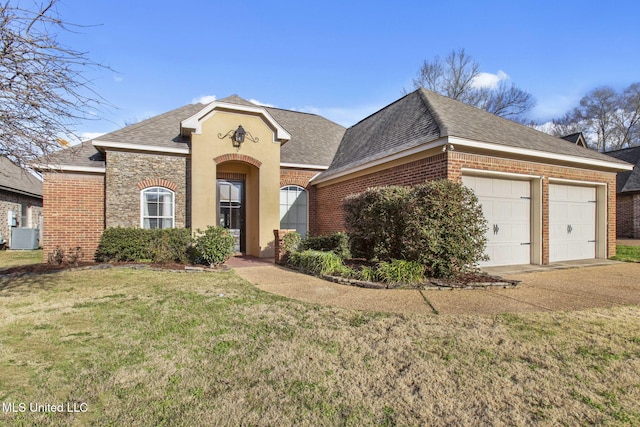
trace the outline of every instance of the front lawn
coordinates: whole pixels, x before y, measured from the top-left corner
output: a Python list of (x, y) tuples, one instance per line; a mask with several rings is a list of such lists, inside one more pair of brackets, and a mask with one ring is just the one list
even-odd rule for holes
[[(232, 273), (181, 273), (114, 268), (105, 270), (82, 270), (1, 280), (0, 285), (0, 402), (13, 403), (18, 412), (0, 411), (0, 425), (329, 425), (640, 425), (640, 306), (572, 312), (484, 316), (393, 315), (313, 305), (266, 294)], [(66, 404), (87, 412), (67, 413), (29, 412), (29, 404)], [(27, 405), (21, 413), (19, 403)]]
[(0, 271), (6, 268), (18, 266), (42, 263), (43, 259), (42, 250), (0, 250)]
[(616, 250), (616, 256), (612, 257), (611, 259), (628, 262), (640, 262), (640, 246), (633, 246), (617, 245)]

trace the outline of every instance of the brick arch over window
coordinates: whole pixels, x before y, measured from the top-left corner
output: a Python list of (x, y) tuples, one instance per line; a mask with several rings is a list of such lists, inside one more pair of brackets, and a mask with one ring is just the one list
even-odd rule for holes
[(163, 187), (171, 190), (174, 192), (176, 192), (178, 188), (177, 184), (171, 181), (164, 179), (158, 178), (153, 179), (146, 179), (138, 183), (137, 186), (139, 190), (142, 190), (149, 187)]
[(281, 177), (280, 182), (280, 186), (283, 187), (291, 185), (302, 187), (302, 188), (307, 189), (309, 182), (310, 178), (301, 176), (297, 176), (293, 177)]
[(218, 164), (225, 162), (232, 161), (238, 161), (247, 163), (252, 165), (260, 169), (262, 162), (252, 157), (246, 155), (234, 153), (229, 154), (225, 154), (214, 158), (215, 163)]

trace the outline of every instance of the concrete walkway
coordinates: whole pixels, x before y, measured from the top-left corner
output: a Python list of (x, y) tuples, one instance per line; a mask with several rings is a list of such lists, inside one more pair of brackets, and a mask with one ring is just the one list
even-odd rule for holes
[(487, 314), (566, 310), (575, 310), (633, 304), (640, 305), (640, 264), (615, 262), (609, 261), (602, 265), (588, 265), (593, 263), (579, 263), (571, 268), (565, 266), (555, 269), (551, 267), (535, 272), (502, 275), (503, 277), (522, 281), (516, 289), (493, 288), (472, 290), (388, 290), (366, 289), (332, 283), (277, 266), (270, 262), (248, 258), (246, 262), (239, 258), (228, 262), (240, 276), (264, 291), (307, 302), (353, 309), (398, 313), (445, 314)]

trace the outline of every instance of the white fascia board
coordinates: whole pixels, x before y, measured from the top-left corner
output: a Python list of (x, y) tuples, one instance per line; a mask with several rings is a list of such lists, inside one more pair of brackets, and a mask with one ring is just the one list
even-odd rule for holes
[(317, 184), (328, 181), (354, 173), (373, 167), (419, 153), (448, 144), (447, 136), (429, 143), (421, 145), (386, 156), (385, 157), (368, 162), (326, 177), (322, 177), (317, 180), (314, 177), (310, 182)]
[(313, 165), (304, 164), (288, 163), (280, 163), (280, 167), (287, 168), (311, 169), (316, 170), (327, 170), (329, 166)]
[(569, 155), (559, 154), (523, 148), (507, 146), (500, 144), (482, 142), (455, 137), (449, 137), (449, 143), (463, 146), (506, 153), (546, 159), (557, 160), (572, 163), (609, 168), (621, 171), (633, 169), (633, 165), (623, 165), (618, 163)]
[(46, 171), (69, 172), (82, 172), (91, 173), (104, 174), (107, 168), (101, 167), (75, 166), (71, 165), (58, 165), (38, 164), (34, 164), (33, 168), (40, 171)]
[(276, 129), (274, 142), (288, 141), (292, 136), (276, 121), (264, 107), (258, 106), (250, 106), (214, 101), (195, 114), (181, 122), (181, 128), (192, 129), (192, 133), (199, 134), (201, 133), (201, 123), (214, 109), (223, 109), (245, 113), (262, 115), (266, 119), (268, 123)]
[(185, 148), (177, 147), (168, 147), (147, 145), (141, 144), (137, 144), (118, 142), (112, 142), (95, 140), (91, 143), (95, 147), (120, 149), (140, 151), (158, 152), (162, 153), (181, 154), (189, 154), (191, 150), (187, 147)]

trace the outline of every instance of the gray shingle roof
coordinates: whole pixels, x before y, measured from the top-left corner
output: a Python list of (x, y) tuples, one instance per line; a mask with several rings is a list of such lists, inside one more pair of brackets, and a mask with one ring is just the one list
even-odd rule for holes
[(443, 137), (457, 137), (475, 141), (582, 158), (624, 164), (601, 153), (571, 144), (555, 137), (446, 97), (425, 89), (418, 89), (361, 121), (347, 130), (330, 167), (322, 176), (327, 177), (369, 162), (383, 158), (392, 153), (431, 142)]
[(4, 156), (0, 156), (0, 189), (7, 191), (20, 193), (34, 197), (42, 198), (42, 182), (27, 171), (19, 167)]
[[(317, 115), (266, 107), (265, 108), (291, 135), (291, 139), (281, 147), (281, 161), (287, 163), (328, 166), (342, 138), (345, 128)], [(96, 138), (99, 142), (115, 142), (171, 148), (185, 148), (190, 140), (180, 135), (180, 123), (204, 108), (204, 104), (190, 104), (142, 121)], [(90, 140), (81, 144), (51, 155), (47, 162), (53, 165), (104, 167), (104, 157), (92, 145)], [(234, 94), (218, 101), (248, 106), (256, 105)]]
[(640, 147), (629, 148), (608, 152), (606, 154), (620, 160), (622, 160), (635, 165), (635, 169), (631, 171), (619, 172), (617, 175), (617, 193), (640, 191)]

